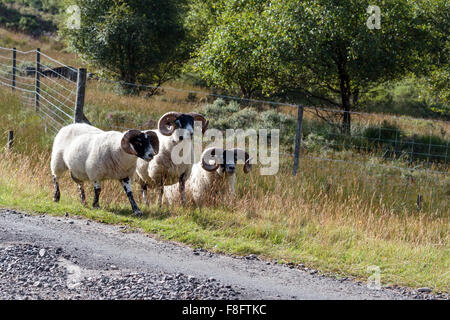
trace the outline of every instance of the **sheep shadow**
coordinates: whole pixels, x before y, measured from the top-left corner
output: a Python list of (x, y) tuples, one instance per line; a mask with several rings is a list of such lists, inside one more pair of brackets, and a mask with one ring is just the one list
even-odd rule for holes
[(146, 206), (141, 205), (140, 208), (142, 212), (142, 216), (136, 217), (130, 208), (113, 207), (106, 209), (116, 215), (128, 218), (133, 218), (148, 219), (150, 218), (159, 220), (163, 220), (173, 215), (170, 208), (158, 208)]

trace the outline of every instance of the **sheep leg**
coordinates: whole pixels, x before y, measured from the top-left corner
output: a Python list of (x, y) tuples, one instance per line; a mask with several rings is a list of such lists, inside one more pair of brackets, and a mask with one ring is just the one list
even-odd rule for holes
[(54, 175), (52, 176), (54, 187), (54, 192), (53, 201), (55, 202), (59, 202), (60, 198), (60, 190), (58, 181), (56, 176)]
[(183, 173), (179, 178), (179, 192), (181, 197), (181, 201), (183, 205), (186, 203), (185, 185), (185, 173)]
[(142, 213), (138, 207), (134, 199), (131, 186), (130, 178), (128, 177), (126, 178), (121, 180), (122, 185), (126, 193), (131, 205), (133, 212), (136, 216), (140, 216), (143, 214)]
[(144, 203), (148, 205), (147, 188), (148, 187), (147, 184), (141, 184), (141, 188), (143, 200)]
[(158, 198), (158, 205), (160, 209), (162, 205), (162, 200), (164, 192), (164, 187), (163, 178), (161, 177), (159, 186), (160, 190), (160, 192)]
[(95, 181), (94, 184), (94, 195), (93, 208), (99, 208), (99, 198), (101, 191), (101, 186), (99, 182)]
[(77, 183), (79, 191), (80, 196), (80, 200), (83, 205), (86, 205), (86, 200), (85, 193), (82, 181), (74, 177), (72, 173), (71, 174), (71, 178)]

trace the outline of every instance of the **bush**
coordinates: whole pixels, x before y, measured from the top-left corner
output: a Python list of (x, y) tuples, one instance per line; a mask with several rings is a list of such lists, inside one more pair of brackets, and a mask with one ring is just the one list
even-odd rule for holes
[(280, 143), (283, 145), (293, 145), (295, 139), (296, 131), (296, 126), (297, 122), (295, 118), (275, 111), (276, 110), (269, 110), (261, 113), (262, 124), (262, 128), (269, 129), (280, 129)]
[(314, 133), (310, 133), (303, 139), (302, 144), (302, 145), (307, 151), (312, 152), (319, 152), (323, 150), (325, 146), (329, 143), (323, 136)]
[(211, 118), (215, 120), (218, 120), (231, 114), (239, 111), (239, 105), (237, 102), (233, 101), (227, 104), (223, 99), (220, 98), (216, 100), (211, 104), (205, 106), (203, 112), (204, 113), (206, 117)]
[(19, 21), (18, 24), (19, 30), (23, 31), (24, 32), (32, 32), (40, 27), (39, 23), (38, 23), (34, 17), (30, 17), (22, 16)]
[(370, 126), (365, 129), (362, 134), (368, 140), (369, 144), (378, 146), (387, 145), (385, 144), (393, 145), (403, 137), (403, 133), (401, 129), (400, 129), (394, 125), (389, 123), (385, 120), (380, 126)]
[(440, 137), (433, 135), (426, 135), (420, 136), (416, 135), (405, 139), (402, 143), (401, 149), (406, 152), (410, 152), (412, 154), (410, 156), (412, 161), (419, 160), (425, 160), (433, 162), (446, 162), (446, 154), (448, 157), (448, 141)]
[(9, 29), (15, 30), (30, 34), (36, 36), (38, 36), (45, 32), (56, 32), (56, 26), (54, 22), (50, 20), (46, 20), (37, 13), (35, 14), (24, 13), (12, 7), (6, 6), (4, 2), (0, 2), (0, 26), (4, 26)]
[(205, 106), (201, 112), (210, 120), (210, 128), (214, 128), (222, 130), (231, 129), (256, 129), (266, 129), (270, 131), (272, 129), (280, 129), (280, 141), (281, 145), (291, 147), (293, 144), (295, 136), (296, 124), (296, 119), (288, 115), (280, 113), (275, 110), (271, 110), (260, 112), (251, 107), (242, 108), (241, 110), (239, 104), (235, 101), (231, 101), (228, 103), (220, 97), (211, 104)]

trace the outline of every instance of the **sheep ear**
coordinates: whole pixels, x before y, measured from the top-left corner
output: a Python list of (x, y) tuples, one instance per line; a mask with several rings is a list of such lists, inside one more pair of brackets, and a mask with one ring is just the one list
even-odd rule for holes
[(201, 121), (202, 123), (202, 133), (203, 135), (206, 131), (208, 127), (209, 123), (203, 115), (196, 113), (189, 113), (194, 119), (194, 121)]
[(177, 118), (181, 115), (181, 113), (175, 112), (168, 112), (161, 117), (158, 123), (158, 129), (161, 133), (162, 134), (166, 136), (170, 136), (175, 130), (175, 125), (174, 123)]
[[(202, 168), (207, 171), (212, 172), (218, 169), (219, 165), (219, 164), (216, 159), (217, 158), (216, 156), (217, 154), (221, 154), (223, 152), (221, 149), (217, 148), (208, 148), (203, 152), (202, 157)], [(210, 164), (210, 160), (211, 160), (214, 159), (214, 164)]]
[(151, 144), (155, 155), (159, 153), (159, 140), (157, 135), (154, 131), (148, 130), (150, 131), (145, 131), (145, 135), (146, 133), (148, 135), (150, 140), (150, 144)]
[(137, 153), (133, 147), (130, 142), (130, 139), (141, 134), (141, 131), (137, 130), (130, 130), (126, 132), (125, 132), (122, 138), (121, 142), (121, 146), (124, 151), (129, 154), (136, 155), (137, 155)]

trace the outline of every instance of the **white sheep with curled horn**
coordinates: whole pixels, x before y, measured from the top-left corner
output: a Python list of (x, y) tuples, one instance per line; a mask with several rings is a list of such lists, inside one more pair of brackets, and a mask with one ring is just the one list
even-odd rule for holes
[(115, 131), (104, 131), (90, 125), (82, 123), (76, 123), (64, 127), (59, 131), (54, 140), (51, 159), (51, 168), (55, 191), (53, 199), (57, 203), (60, 199), (60, 191), (58, 179), (65, 171), (69, 170), (71, 177), (78, 185), (81, 201), (84, 205), (86, 201), (83, 181), (91, 181), (94, 185), (94, 196), (93, 207), (99, 207), (99, 199), (102, 181), (112, 179), (119, 180), (125, 190), (135, 215), (139, 216), (142, 214), (135, 202), (132, 194), (131, 181), (136, 169), (136, 163), (138, 158), (148, 163), (158, 153), (159, 145), (158, 135), (151, 131), (130, 130), (124, 133)]
[(161, 117), (158, 123), (158, 130), (151, 130), (157, 134), (160, 144), (159, 154), (150, 163), (140, 160), (137, 161), (137, 168), (136, 170), (138, 183), (141, 185), (142, 193), (145, 202), (148, 203), (147, 191), (148, 187), (159, 190), (158, 199), (158, 203), (161, 207), (163, 195), (165, 185), (173, 184), (178, 182), (179, 190), (182, 202), (185, 203), (185, 183), (190, 175), (192, 166), (192, 160), (187, 163), (174, 163), (172, 156), (173, 149), (181, 143), (189, 143), (189, 151), (193, 157), (193, 145), (192, 140), (194, 132), (194, 122), (198, 121), (202, 123), (202, 133), (206, 132), (208, 125), (208, 121), (201, 115), (197, 113), (190, 113), (168, 112)]
[[(244, 162), (243, 170), (246, 174), (250, 172), (251, 166), (249, 155), (245, 150), (237, 148), (233, 149), (225, 149), (212, 147), (205, 150), (202, 155), (200, 162), (193, 165), (190, 177), (186, 182), (186, 191), (187, 197), (197, 205), (214, 202), (219, 199), (229, 197), (233, 198), (235, 193), (236, 173), (236, 165), (239, 160)], [(178, 201), (181, 197), (178, 184), (164, 187), (164, 203), (172, 204)]]

